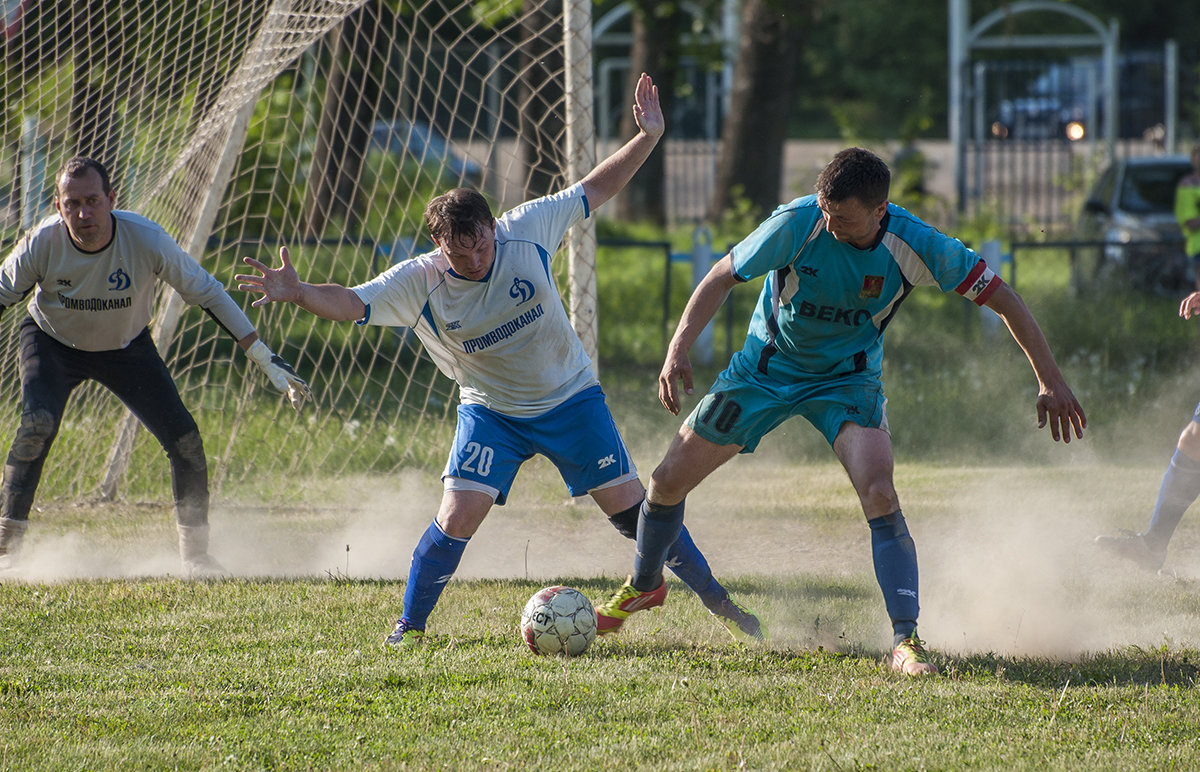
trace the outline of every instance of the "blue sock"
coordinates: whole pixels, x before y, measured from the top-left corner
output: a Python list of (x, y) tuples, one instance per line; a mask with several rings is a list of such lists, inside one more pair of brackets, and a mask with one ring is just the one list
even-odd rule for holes
[(414, 628), (423, 629), (445, 586), (456, 570), (469, 540), (452, 537), (444, 533), (436, 523), (432, 522), (422, 536), (413, 553), (408, 580), (405, 588), (402, 618)]
[(894, 646), (915, 632), (919, 609), (918, 596), (918, 571), (916, 550), (901, 510), (892, 514), (868, 520), (871, 531), (874, 565), (877, 580), (884, 596), (886, 610), (892, 622), (894, 634)]
[[(679, 537), (667, 552), (664, 565), (669, 568), (682, 582), (698, 595), (704, 605), (711, 610), (719, 608), (722, 601), (728, 596), (728, 592), (714, 577), (706, 559), (694, 543), (686, 526), (681, 526)], [(635, 540), (641, 505), (637, 504), (608, 517), (610, 522), (622, 535)]]
[(1154, 511), (1149, 528), (1143, 535), (1148, 546), (1157, 551), (1165, 550), (1184, 513), (1200, 494), (1200, 462), (1189, 457), (1177, 449), (1174, 454), (1163, 477)]
[(666, 554), (665, 565), (687, 586), (697, 594), (707, 609), (713, 610), (719, 607), (722, 600), (728, 596), (728, 592), (715, 578), (706, 559), (694, 543), (686, 527), (681, 525), (679, 535)]
[(654, 590), (662, 584), (662, 569), (668, 552), (681, 534), (684, 511), (684, 502), (668, 506), (653, 505), (644, 500), (639, 517), (634, 570), (631, 580), (632, 586), (640, 591)]

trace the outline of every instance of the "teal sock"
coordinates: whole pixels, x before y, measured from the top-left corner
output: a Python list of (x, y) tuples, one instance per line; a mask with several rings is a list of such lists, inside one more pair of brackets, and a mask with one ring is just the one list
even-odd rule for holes
[(874, 566), (878, 583), (884, 595), (886, 610), (893, 624), (894, 639), (896, 644), (914, 634), (919, 610), (917, 554), (902, 513), (899, 509), (893, 514), (868, 520), (871, 531)]

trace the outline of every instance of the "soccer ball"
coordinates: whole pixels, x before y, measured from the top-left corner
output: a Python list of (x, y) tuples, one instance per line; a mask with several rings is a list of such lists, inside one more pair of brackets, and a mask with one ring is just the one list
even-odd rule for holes
[(552, 586), (541, 589), (531, 597), (523, 609), (521, 620), (521, 633), (526, 645), (535, 653), (545, 655), (562, 653), (567, 656), (581, 655), (595, 639), (597, 628), (596, 614), (592, 603), (578, 590), (563, 586)]

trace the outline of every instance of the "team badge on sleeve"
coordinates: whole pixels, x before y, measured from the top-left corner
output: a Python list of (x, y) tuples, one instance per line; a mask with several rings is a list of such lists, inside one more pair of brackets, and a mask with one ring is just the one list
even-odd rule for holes
[(884, 277), (869, 275), (864, 277), (862, 287), (858, 296), (862, 299), (874, 299), (880, 297), (884, 284)]

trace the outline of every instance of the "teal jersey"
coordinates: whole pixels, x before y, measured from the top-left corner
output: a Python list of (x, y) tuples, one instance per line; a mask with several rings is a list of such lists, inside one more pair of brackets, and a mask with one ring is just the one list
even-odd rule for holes
[(740, 281), (766, 276), (743, 349), (734, 357), (736, 366), (784, 380), (860, 372), (881, 373), (883, 332), (914, 286), (935, 285), (945, 292), (954, 291), (981, 306), (1002, 283), (975, 252), (896, 205), (889, 203), (875, 243), (865, 250), (838, 241), (827, 231), (815, 195), (808, 195), (781, 206), (732, 251), (733, 272)]

